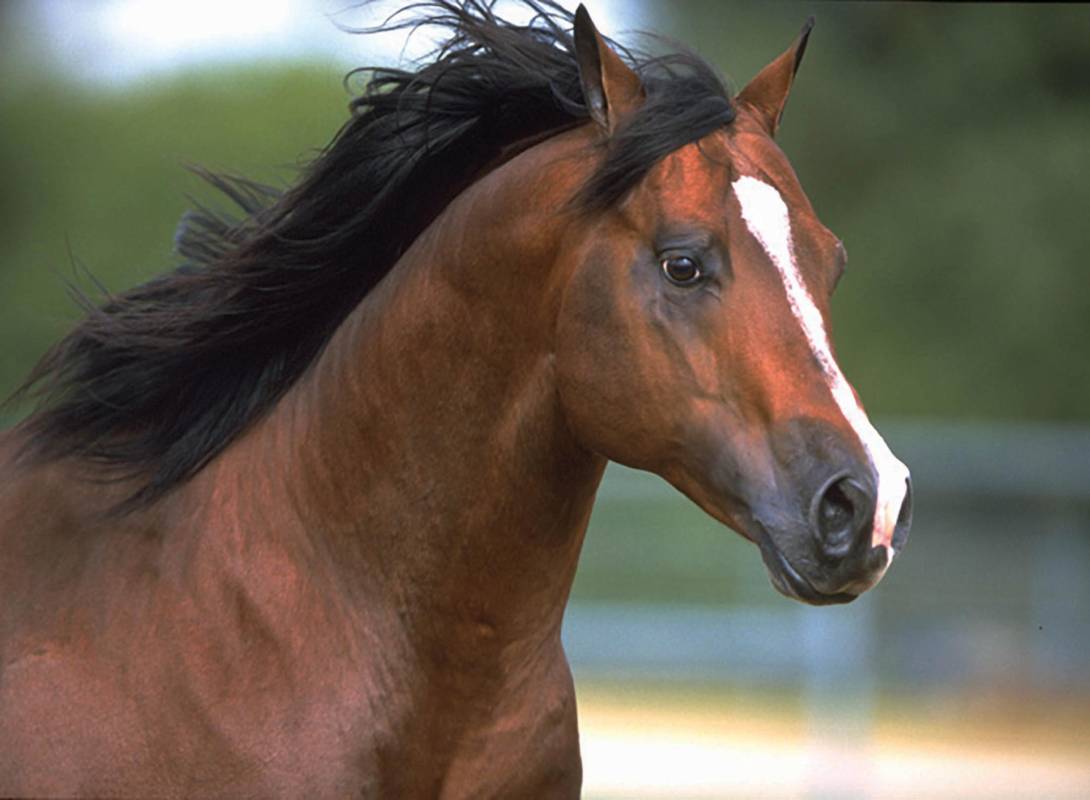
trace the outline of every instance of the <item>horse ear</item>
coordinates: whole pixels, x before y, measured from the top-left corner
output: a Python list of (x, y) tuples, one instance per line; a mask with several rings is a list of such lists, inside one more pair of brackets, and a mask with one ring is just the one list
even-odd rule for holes
[(738, 94), (735, 99), (736, 103), (748, 107), (771, 136), (775, 136), (781, 120), (794, 77), (801, 62), (809, 36), (815, 21), (812, 15), (807, 20), (795, 42), (792, 46), (760, 71)]
[(585, 6), (580, 4), (574, 17), (574, 45), (584, 100), (592, 119), (606, 134), (610, 133), (617, 127), (618, 123), (639, 106), (644, 96), (643, 86), (638, 76), (607, 44), (596, 28)]

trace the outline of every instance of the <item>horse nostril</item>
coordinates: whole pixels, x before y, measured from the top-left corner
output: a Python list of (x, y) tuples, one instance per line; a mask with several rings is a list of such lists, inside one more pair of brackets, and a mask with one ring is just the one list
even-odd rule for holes
[(828, 557), (840, 559), (847, 556), (856, 538), (868, 505), (866, 492), (860, 484), (848, 477), (839, 477), (830, 481), (818, 495), (812, 513), (812, 521), (823, 551)]
[(829, 488), (822, 500), (820, 510), (821, 518), (819, 524), (824, 531), (839, 530), (850, 524), (854, 516), (854, 506), (845, 493), (839, 481)]

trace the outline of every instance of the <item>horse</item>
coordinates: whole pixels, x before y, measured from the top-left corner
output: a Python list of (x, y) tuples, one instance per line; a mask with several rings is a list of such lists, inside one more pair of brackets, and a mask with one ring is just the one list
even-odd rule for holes
[(597, 488), (608, 460), (656, 473), (758, 548), (776, 590), (811, 605), (849, 602), (877, 583), (905, 543), (911, 516), (910, 476), (876, 432), (836, 362), (827, 333), (830, 299), (846, 263), (844, 245), (818, 219), (775, 137), (812, 25), (736, 94), (694, 53), (649, 56), (602, 37), (587, 12), (529, 0), (530, 23), (506, 21), (486, 0), (432, 0), (382, 26), (438, 25), (449, 38), (412, 69), (375, 69), (350, 106), (349, 120), (292, 186), (281, 192), (241, 178), (207, 175), (240, 209), (230, 214), (197, 207), (177, 233), (178, 267), (135, 288), (87, 302), (86, 315), (41, 359), (18, 396), (37, 399), (34, 410), (0, 439), (0, 795), (193, 796), (578, 797), (582, 773), (573, 682), (559, 632)]

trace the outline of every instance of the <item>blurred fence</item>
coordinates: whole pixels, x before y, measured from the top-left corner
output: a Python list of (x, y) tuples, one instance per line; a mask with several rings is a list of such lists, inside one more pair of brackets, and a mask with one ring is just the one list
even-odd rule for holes
[[(746, 560), (742, 573), (735, 563), (718, 565), (725, 581), (732, 575), (744, 585), (730, 600), (687, 601), (686, 568), (697, 583), (718, 566), (685, 542), (686, 530), (657, 532), (688, 555), (688, 565), (666, 564), (681, 602), (660, 602), (668, 587), (651, 592), (656, 602), (641, 602), (640, 588), (611, 597), (596, 590), (600, 583), (625, 580), (607, 573), (632, 545), (625, 523), (654, 513), (660, 521), (676, 516), (683, 528), (690, 524), (689, 502), (657, 477), (612, 465), (608, 470), (588, 536), (584, 561), (565, 623), (565, 643), (577, 677), (623, 678), (710, 679), (808, 687), (817, 703), (825, 693), (863, 706), (872, 687), (923, 689), (939, 684), (950, 687), (1034, 688), (1088, 691), (1084, 676), (1090, 672), (1090, 428), (1076, 427), (901, 423), (882, 426), (893, 448), (913, 470), (916, 518), (908, 545), (879, 588), (847, 607), (808, 608), (781, 598), (768, 585), (756, 548), (732, 545), (729, 558)], [(653, 564), (631, 578), (646, 582)]]

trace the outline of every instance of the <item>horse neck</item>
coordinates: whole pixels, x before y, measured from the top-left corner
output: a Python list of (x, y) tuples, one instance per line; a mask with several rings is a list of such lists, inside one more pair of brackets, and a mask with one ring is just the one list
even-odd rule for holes
[(307, 536), (319, 538), (354, 591), (372, 608), (397, 601), (399, 624), (426, 630), (511, 638), (557, 634), (604, 460), (585, 451), (572, 439), (559, 406), (553, 373), (552, 336), (561, 281), (551, 272), (563, 227), (556, 212), (565, 188), (543, 191), (542, 170), (554, 164), (558, 143), (545, 143), (498, 169), (454, 201), (344, 323), (309, 374), (268, 421), (262, 462), (281, 464), (285, 490)]

